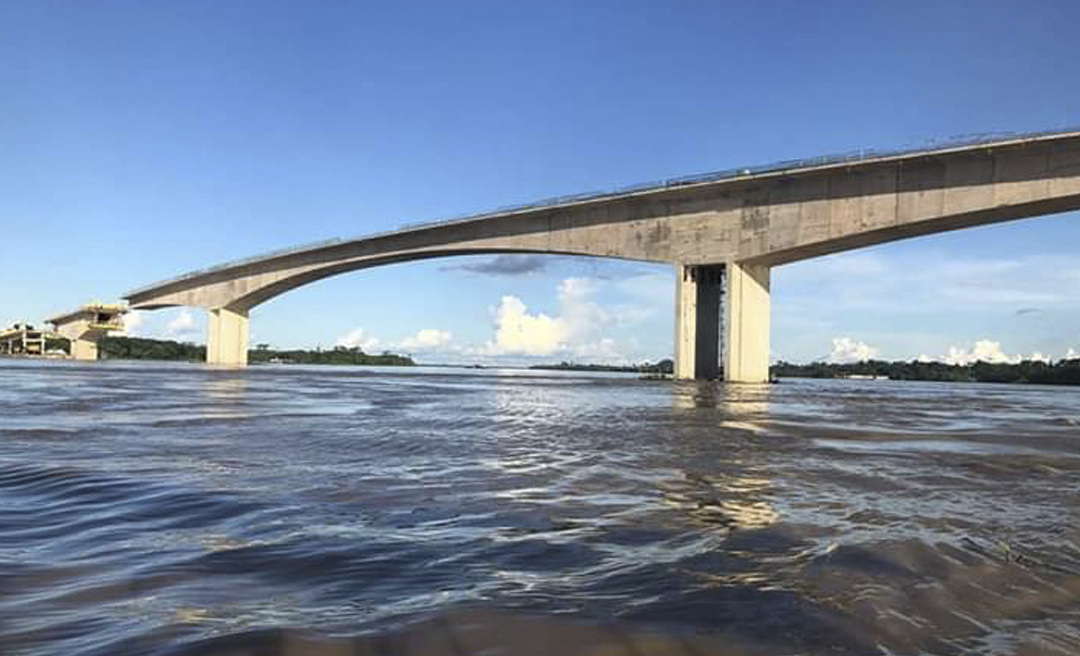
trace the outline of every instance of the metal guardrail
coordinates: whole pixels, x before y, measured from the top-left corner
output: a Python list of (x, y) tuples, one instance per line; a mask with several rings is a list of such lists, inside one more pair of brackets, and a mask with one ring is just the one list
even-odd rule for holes
[(126, 299), (152, 289), (207, 274), (259, 261), (326, 247), (349, 241), (341, 238), (333, 238), (275, 250), (240, 259), (229, 261), (223, 264), (190, 271), (174, 278), (168, 279), (140, 287), (125, 294), (121, 297)]
[(910, 156), (984, 145), (1007, 143), (1080, 133), (1080, 126), (1061, 129), (1021, 133), (1013, 132), (983, 132), (929, 140), (920, 145), (891, 149), (864, 149), (808, 158), (784, 160), (761, 165), (738, 167), (623, 186), (611, 189), (555, 196), (528, 203), (505, 206), (477, 213), (466, 213), (432, 221), (405, 223), (396, 229), (366, 234), (350, 238), (335, 238), (269, 252), (189, 272), (179, 276), (138, 288), (124, 295), (128, 298), (150, 290), (211, 273), (218, 272), (260, 261), (326, 247), (382, 237), (411, 231), (427, 229), (493, 217), (572, 204), (606, 199), (632, 194), (787, 172), (823, 167), (866, 162), (874, 160)]

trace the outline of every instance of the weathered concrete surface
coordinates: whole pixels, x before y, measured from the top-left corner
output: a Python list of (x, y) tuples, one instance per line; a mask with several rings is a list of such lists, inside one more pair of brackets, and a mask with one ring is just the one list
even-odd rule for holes
[(88, 360), (90, 361), (97, 360), (99, 355), (98, 346), (98, 339), (70, 339), (70, 357), (76, 360)]
[[(762, 174), (634, 191), (556, 205), (517, 210), (292, 251), (208, 270), (132, 292), (126, 298), (134, 309), (186, 305), (244, 313), (279, 294), (332, 275), (395, 262), (465, 254), (518, 253), (576, 254), (688, 265), (735, 264), (766, 268), (807, 258), (915, 236), (1016, 219), (1080, 209), (1080, 133), (1074, 132), (777, 171)], [(737, 340), (767, 329), (747, 315), (733, 333)], [(736, 370), (758, 372), (761, 364), (724, 369), (731, 380)], [(736, 363), (745, 361), (734, 346)]]
[(724, 329), (723, 333), (725, 378), (733, 381), (755, 383), (769, 382), (770, 290), (770, 268), (761, 264), (730, 263), (725, 270), (725, 280)]
[(125, 329), (121, 318), (127, 311), (123, 305), (114, 304), (92, 303), (83, 306), (74, 311), (54, 317), (47, 321), (53, 325), (56, 332), (70, 341), (70, 357), (77, 360), (96, 360), (98, 356), (98, 341), (110, 331), (119, 331)]
[(719, 372), (719, 348), (721, 293), (723, 282), (724, 266), (676, 265), (675, 337), (675, 376), (684, 379), (716, 379)]
[(234, 366), (245, 366), (248, 362), (249, 326), (249, 318), (246, 312), (240, 311), (234, 311), (227, 308), (221, 308), (209, 311), (208, 320), (207, 363)]

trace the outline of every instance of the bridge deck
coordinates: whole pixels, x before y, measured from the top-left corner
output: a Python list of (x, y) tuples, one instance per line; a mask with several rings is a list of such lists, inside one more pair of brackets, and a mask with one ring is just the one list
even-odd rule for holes
[(350, 238), (334, 238), (268, 252), (197, 270), (137, 288), (123, 296), (129, 298), (181, 282), (251, 264), (350, 243), (479, 221), (525, 214), (536, 211), (581, 205), (702, 185), (804, 174), (828, 169), (942, 155), (963, 151), (1008, 146), (1050, 139), (1080, 136), (1080, 127), (1060, 130), (1019, 133), (984, 133), (940, 140), (924, 146), (893, 149), (865, 149), (846, 153), (775, 162), (768, 164), (733, 168), (636, 184), (605, 191), (595, 191), (552, 197), (529, 203), (502, 207), (478, 213), (467, 214), (434, 221), (404, 224), (398, 229), (367, 234)]

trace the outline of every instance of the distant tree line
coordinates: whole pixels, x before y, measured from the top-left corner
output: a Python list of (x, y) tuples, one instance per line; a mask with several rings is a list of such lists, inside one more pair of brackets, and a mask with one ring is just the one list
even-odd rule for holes
[(1080, 385), (1080, 358), (1051, 363), (1026, 360), (1017, 364), (980, 362), (962, 365), (937, 362), (905, 361), (890, 362), (874, 360), (845, 364), (834, 364), (819, 362), (801, 365), (781, 361), (769, 368), (774, 377), (831, 378), (841, 378), (851, 376), (881, 376), (896, 380), (960, 382), (1028, 383), (1041, 384)]
[(674, 370), (673, 361), (669, 359), (664, 359), (654, 363), (643, 363), (636, 365), (617, 365), (583, 364), (568, 362), (564, 361), (558, 364), (549, 364), (533, 365), (529, 369), (547, 370), (587, 371), (594, 372), (615, 372), (661, 374), (672, 374)]
[(99, 359), (155, 360), (178, 361), (206, 361), (206, 348), (192, 343), (183, 343), (170, 340), (162, 340), (134, 337), (107, 336), (100, 339), (98, 343)]
[[(256, 364), (274, 362), (297, 364), (389, 365), (400, 366), (411, 366), (415, 364), (411, 358), (386, 352), (378, 355), (367, 354), (358, 348), (335, 347), (331, 350), (306, 350), (302, 349), (274, 350), (264, 344), (249, 352), (249, 363)], [(205, 346), (166, 340), (131, 337), (108, 336), (99, 340), (99, 358), (106, 359), (184, 361), (200, 362), (206, 360), (206, 350)]]
[[(802, 365), (781, 361), (769, 367), (774, 378), (843, 378), (851, 376), (876, 376), (899, 380), (957, 382), (979, 382), (1080, 385), (1080, 358), (1050, 362), (1025, 360), (1017, 364), (980, 362), (962, 365), (937, 362), (868, 360), (856, 363), (839, 364), (816, 362)], [(360, 348), (335, 347), (329, 350), (315, 349), (275, 350), (264, 343), (249, 351), (249, 362), (253, 364), (272, 363), (412, 366), (416, 363), (409, 357), (386, 352), (377, 355), (364, 353)], [(99, 341), (99, 356), (103, 359), (155, 360), (200, 362), (206, 359), (206, 346), (167, 340), (106, 336)], [(670, 358), (656, 362), (633, 365), (582, 364), (565, 361), (557, 364), (533, 365), (530, 369), (655, 374), (673, 374), (673, 362)], [(67, 340), (49, 340), (48, 348), (59, 348), (71, 352)]]
[(249, 364), (268, 363), (351, 365), (406, 366), (414, 366), (415, 363), (411, 357), (385, 352), (377, 355), (364, 353), (360, 348), (337, 346), (330, 350), (306, 350), (302, 349), (276, 350), (261, 344), (255, 349), (249, 351)]

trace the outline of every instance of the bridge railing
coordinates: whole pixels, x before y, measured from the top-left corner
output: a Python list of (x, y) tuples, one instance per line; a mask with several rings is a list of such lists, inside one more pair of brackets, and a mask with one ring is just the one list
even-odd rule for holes
[(766, 164), (738, 167), (663, 179), (602, 190), (551, 197), (528, 203), (504, 206), (478, 213), (466, 213), (438, 220), (402, 224), (398, 230), (408, 230), (432, 227), (504, 214), (624, 195), (710, 182), (716, 182), (803, 169), (888, 158), (1009, 141), (1024, 140), (1080, 132), (1079, 126), (1075, 128), (1022, 133), (1010, 132), (983, 132), (929, 140), (917, 146), (886, 149), (861, 149), (815, 157), (783, 160)]
[(916, 146), (887, 149), (861, 149), (816, 157), (784, 160), (761, 165), (737, 167), (622, 186), (607, 190), (598, 190), (546, 198), (528, 203), (508, 205), (476, 213), (466, 213), (435, 220), (402, 224), (396, 229), (365, 234), (350, 238), (333, 238), (299, 246), (280, 249), (189, 272), (180, 276), (138, 288), (126, 294), (127, 298), (161, 287), (205, 275), (261, 261), (352, 242), (387, 236), (403, 232), (445, 226), (502, 215), (577, 203), (600, 200), (624, 195), (684, 186), (843, 164), (853, 164), (877, 159), (898, 157), (988, 144), (1036, 139), (1080, 132), (1080, 126), (1062, 129), (1031, 132), (984, 132), (928, 140)]

